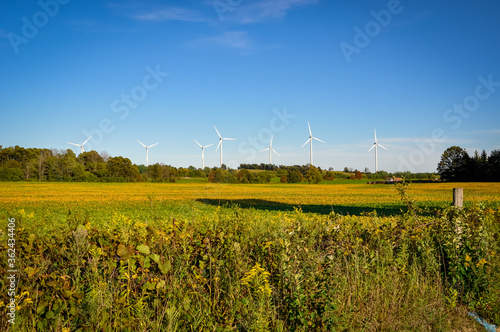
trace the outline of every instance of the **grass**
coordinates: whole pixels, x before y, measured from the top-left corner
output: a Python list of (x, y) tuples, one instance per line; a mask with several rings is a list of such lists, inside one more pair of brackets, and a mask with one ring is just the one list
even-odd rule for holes
[(191, 178), (187, 177), (185, 178), (181, 178), (177, 180), (177, 183), (181, 184), (192, 183), (208, 183), (208, 178)]
[[(467, 310), (474, 310), (491, 322), (500, 323), (500, 268), (498, 260), (500, 232), (499, 184), (415, 184), (398, 191), (396, 186), (356, 184), (325, 185), (289, 184), (252, 185), (221, 185), (194, 182), (173, 184), (0, 183), (0, 243), (6, 250), (6, 225), (8, 218), (16, 218), (16, 244), (19, 251), (20, 282), (18, 287), (17, 312), (15, 331), (206, 331), (298, 331), (373, 330), (416, 331), (481, 330), (467, 315)], [(453, 186), (465, 187), (466, 208), (461, 211), (448, 208)], [(5, 276), (7, 263), (4, 255), (0, 261), (0, 270)], [(0, 300), (4, 305), (9, 301), (4, 292)], [(9, 326), (2, 315), (0, 325)]]

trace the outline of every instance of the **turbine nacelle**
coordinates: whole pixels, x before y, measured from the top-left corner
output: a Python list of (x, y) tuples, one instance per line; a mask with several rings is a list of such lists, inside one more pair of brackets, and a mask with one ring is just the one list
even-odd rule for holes
[(84, 146), (92, 137), (91, 135), (86, 141), (81, 144), (79, 144), (68, 142), (67, 143), (72, 145), (79, 146), (80, 148), (80, 153), (83, 153), (84, 151)]

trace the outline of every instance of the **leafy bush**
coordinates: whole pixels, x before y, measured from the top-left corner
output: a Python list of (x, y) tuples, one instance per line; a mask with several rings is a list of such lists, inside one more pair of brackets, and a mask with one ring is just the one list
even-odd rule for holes
[(9, 167), (0, 167), (0, 181), (22, 181), (24, 175), (21, 169)]
[(288, 183), (299, 183), (303, 181), (303, 175), (298, 170), (294, 170), (292, 171), (291, 171), (287, 179), (288, 181)]
[[(66, 205), (38, 207), (31, 211), (15, 208), (1, 211), (1, 244), (6, 247), (5, 222), (9, 216), (16, 219), (20, 277), (16, 328), (23, 330), (61, 331), (226, 330), (264, 331), (399, 330), (460, 330), (471, 324), (470, 320), (461, 321), (459, 313), (468, 308), (495, 323), (500, 324), (500, 281), (499, 264), (500, 211), (478, 205), (463, 210), (445, 209), (434, 216), (424, 213), (406, 196), (404, 187), (401, 191), (407, 205), (406, 211), (398, 216), (381, 218), (375, 213), (358, 217), (354, 216), (307, 214), (299, 210), (271, 212), (242, 208), (236, 205), (214, 207), (195, 202), (163, 203), (152, 199), (147, 203), (107, 206), (73, 206), (69, 212)], [(1, 255), (0, 272), (6, 274), (6, 255)], [(8, 301), (5, 291), (0, 299), (1, 307)], [(0, 324), (6, 327), (6, 316), (2, 315)], [(3, 278), (0, 282), (3, 290), (6, 282)]]

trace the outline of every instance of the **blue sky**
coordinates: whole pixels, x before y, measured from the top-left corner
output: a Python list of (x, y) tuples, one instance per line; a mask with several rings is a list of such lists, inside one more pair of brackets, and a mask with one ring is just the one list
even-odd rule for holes
[(81, 143), (93, 135), (85, 148), (127, 157), (137, 164), (145, 163), (145, 150), (135, 139), (148, 145), (159, 142), (149, 153), (149, 163), (161, 162), (175, 166), (201, 166), (201, 150), (193, 140), (214, 145), (205, 151), (206, 166), (219, 165), (215, 124), (222, 135), (237, 140), (224, 142), (224, 163), (236, 168), (240, 163), (266, 163), (269, 155), (260, 151), (269, 145), (270, 135), (274, 136), (273, 146), (280, 156), (273, 156), (273, 163), (289, 165), (309, 163), (309, 147), (300, 148), (308, 138), (308, 120), (314, 135), (327, 143), (314, 142), (314, 165), (341, 170), (345, 167), (374, 170), (373, 137), (376, 128), (379, 142), (390, 150), (379, 150), (379, 169), (388, 170), (434, 171), (442, 153), (448, 146), (459, 145), (472, 153), (476, 149), (491, 151), (500, 147), (500, 3), (492, 0), (482, 2), (413, 0), (367, 1), (285, 0), (132, 1), (21, 0), (0, 2), (0, 145), (80, 150), (66, 142)]

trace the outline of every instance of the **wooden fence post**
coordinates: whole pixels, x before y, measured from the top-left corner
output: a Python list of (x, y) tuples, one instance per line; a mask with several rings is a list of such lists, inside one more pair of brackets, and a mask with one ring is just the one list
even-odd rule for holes
[(455, 207), (462, 208), (463, 206), (463, 188), (453, 188), (453, 206)]

